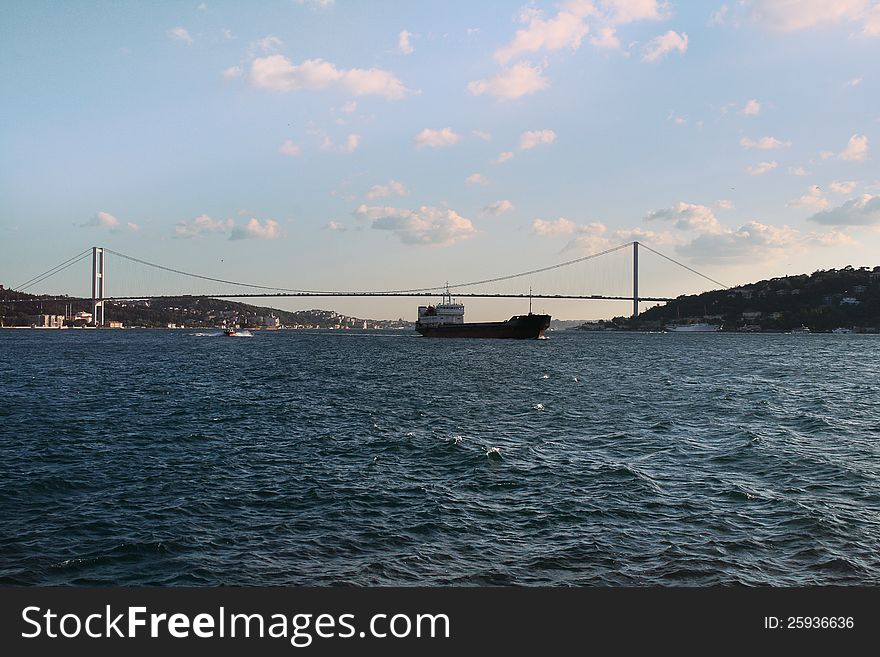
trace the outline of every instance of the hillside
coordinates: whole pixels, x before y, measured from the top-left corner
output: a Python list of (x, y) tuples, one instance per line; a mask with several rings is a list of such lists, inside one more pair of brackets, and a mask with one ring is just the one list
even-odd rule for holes
[[(413, 325), (403, 320), (378, 320), (357, 318), (339, 314), (333, 311), (315, 309), (295, 312), (211, 298), (175, 297), (158, 300), (141, 300), (106, 302), (105, 316), (108, 321), (121, 321), (124, 326), (165, 327), (171, 324), (189, 327), (215, 327), (235, 324), (246, 325), (263, 323), (276, 316), (282, 326), (300, 328), (363, 328), (366, 321), (367, 328), (391, 328)], [(0, 326), (31, 326), (34, 316), (43, 314), (73, 316), (78, 312), (92, 312), (90, 299), (32, 295), (0, 289)]]
[(723, 324), (725, 330), (768, 331), (784, 331), (803, 325), (814, 331), (829, 331), (838, 327), (874, 332), (880, 329), (880, 267), (847, 267), (840, 269), (823, 270), (808, 274), (774, 278), (747, 285), (682, 297), (662, 305), (651, 308), (641, 313), (633, 327), (650, 328), (673, 322), (682, 323), (708, 321)]

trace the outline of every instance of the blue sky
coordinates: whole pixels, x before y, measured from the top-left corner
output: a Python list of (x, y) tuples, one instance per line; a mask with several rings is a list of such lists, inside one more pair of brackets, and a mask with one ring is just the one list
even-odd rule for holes
[[(287, 287), (331, 289), (389, 289), (485, 278), (550, 265), (636, 239), (730, 284), (830, 267), (880, 264), (880, 172), (874, 151), (880, 130), (880, 3), (866, 0), (770, 0), (694, 2), (635, 0), (553, 2), (364, 2), (292, 0), (206, 3), (6, 2), (0, 28), (2, 102), (0, 114), (0, 282), (12, 286), (94, 244), (196, 273)], [(531, 281), (538, 289), (562, 293), (623, 291), (628, 263), (619, 256), (604, 269), (592, 266)], [(412, 317), (416, 300), (320, 300), (284, 303), (285, 308), (322, 307), (369, 317)], [(665, 296), (706, 289), (706, 282), (645, 256), (642, 293)], [(559, 317), (585, 318), (627, 313), (627, 303), (543, 302), (541, 308)], [(524, 310), (519, 302), (469, 301), (468, 318), (489, 320)], [(54, 278), (44, 289), (86, 295), (87, 277)]]

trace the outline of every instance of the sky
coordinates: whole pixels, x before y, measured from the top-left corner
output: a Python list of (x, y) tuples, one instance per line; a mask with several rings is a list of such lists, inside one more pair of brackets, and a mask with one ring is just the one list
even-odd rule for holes
[[(571, 260), (636, 240), (729, 285), (834, 267), (880, 265), (880, 174), (876, 152), (880, 129), (880, 0), (736, 0), (718, 1), (606, 0), (549, 2), (279, 0), (259, 2), (28, 2), (3, 3), (0, 37), (0, 284), (16, 285), (93, 245), (206, 276), (298, 289), (374, 290), (412, 288), (497, 277)], [(629, 251), (598, 260), (507, 284), (503, 291), (620, 294), (629, 286)], [(309, 299), (272, 302), (286, 309), (325, 308), (362, 317), (415, 319), (415, 299)], [(675, 296), (716, 287), (643, 249), (641, 295)], [(537, 302), (535, 308), (568, 320), (629, 314), (630, 302)], [(525, 310), (522, 301), (467, 300), (468, 320), (500, 319)], [(89, 295), (86, 269), (51, 279), (39, 291)], [(122, 289), (109, 272), (108, 295)]]

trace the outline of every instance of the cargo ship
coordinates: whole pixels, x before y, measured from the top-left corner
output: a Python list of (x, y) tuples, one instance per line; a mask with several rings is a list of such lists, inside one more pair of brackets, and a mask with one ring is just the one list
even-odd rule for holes
[(530, 309), (529, 314), (514, 316), (507, 321), (468, 323), (464, 322), (464, 304), (454, 302), (448, 291), (438, 305), (419, 306), (418, 311), (418, 319), (414, 329), (424, 337), (475, 338), (537, 339), (542, 337), (551, 322), (551, 316), (544, 314), (533, 314)]

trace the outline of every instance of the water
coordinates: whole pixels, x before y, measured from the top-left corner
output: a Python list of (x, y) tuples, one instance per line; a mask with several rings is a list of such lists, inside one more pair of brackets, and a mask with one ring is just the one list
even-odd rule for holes
[(98, 585), (338, 584), (469, 585), (491, 584), (548, 585), (880, 584), (880, 338), (859, 335), (587, 334), (558, 331), (545, 341), (428, 340), (406, 332), (263, 332), (241, 341), (197, 331), (6, 331), (0, 337), (0, 583)]

